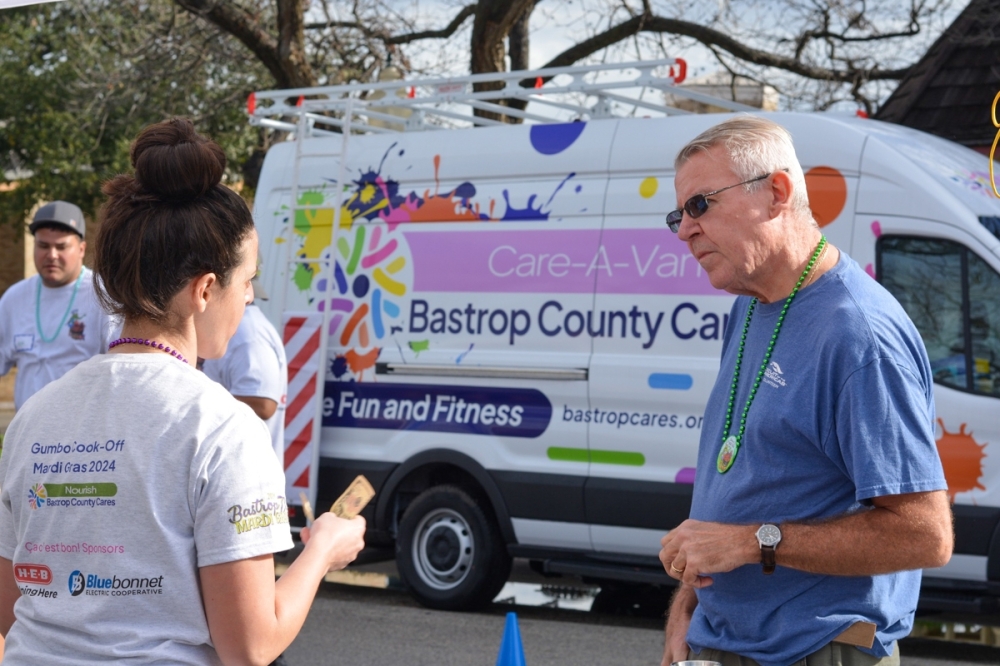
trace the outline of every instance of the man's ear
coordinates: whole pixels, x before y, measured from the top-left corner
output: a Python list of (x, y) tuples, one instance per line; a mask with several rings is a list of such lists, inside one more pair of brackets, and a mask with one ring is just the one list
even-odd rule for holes
[(214, 296), (212, 292), (212, 287), (216, 285), (218, 281), (218, 277), (213, 273), (206, 273), (198, 278), (194, 279), (189, 287), (193, 311), (199, 313), (204, 313), (210, 301)]
[(776, 217), (781, 211), (786, 210), (790, 207), (794, 186), (790, 176), (784, 171), (779, 170), (774, 173), (770, 179), (771, 183), (770, 191), (771, 195), (770, 216), (772, 218)]

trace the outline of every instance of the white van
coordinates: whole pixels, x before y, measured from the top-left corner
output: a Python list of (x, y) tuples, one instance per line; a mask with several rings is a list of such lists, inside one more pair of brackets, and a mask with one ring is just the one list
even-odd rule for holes
[[(490, 601), (507, 579), (512, 557), (530, 558), (543, 572), (669, 585), (657, 557), (661, 536), (688, 516), (704, 406), (717, 374), (721, 343), (733, 297), (713, 289), (697, 262), (664, 223), (665, 214), (676, 207), (672, 159), (687, 141), (728, 116), (683, 114), (655, 98), (626, 95), (612, 79), (587, 80), (607, 67), (500, 75), (502, 92), (471, 93), (470, 84), (484, 77), (258, 93), (251, 106), (252, 120), (296, 135), (269, 149), (257, 191), (255, 213), (263, 256), (262, 274), (271, 299), (260, 307), (284, 333), (292, 366), (286, 454), (291, 505), (302, 488), (323, 508), (358, 474), (364, 474), (379, 492), (367, 511), (370, 545), (394, 546), (399, 572), (417, 599), (434, 608), (467, 608)], [(925, 572), (922, 608), (995, 613), (1000, 599), (1000, 447), (1000, 306), (1000, 202), (990, 189), (987, 157), (934, 136), (866, 119), (809, 113), (771, 113), (794, 136), (816, 218), (832, 243), (845, 250), (899, 299), (924, 337), (935, 375), (939, 448), (955, 507), (956, 550), (948, 566)], [(455, 127), (470, 109), (505, 111), (494, 100), (516, 94), (531, 101), (517, 126), (477, 116), (474, 128)], [(657, 78), (672, 62), (635, 64), (632, 86), (684, 95), (669, 76)], [(512, 88), (521, 78), (536, 79), (543, 89)], [(541, 94), (550, 90), (567, 96), (553, 103)]]

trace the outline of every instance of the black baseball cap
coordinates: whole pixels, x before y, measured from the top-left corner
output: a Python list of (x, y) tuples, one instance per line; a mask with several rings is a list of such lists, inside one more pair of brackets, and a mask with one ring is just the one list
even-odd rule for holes
[(61, 226), (78, 234), (81, 238), (85, 238), (85, 220), (81, 209), (74, 204), (63, 201), (53, 201), (39, 208), (29, 226), (29, 230), (33, 235), (39, 227), (53, 225)]

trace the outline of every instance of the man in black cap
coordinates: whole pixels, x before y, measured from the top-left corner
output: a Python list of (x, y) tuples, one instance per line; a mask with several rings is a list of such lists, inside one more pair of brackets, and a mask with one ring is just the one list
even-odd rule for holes
[(100, 306), (94, 293), (92, 272), (83, 265), (86, 246), (84, 218), (79, 206), (63, 201), (54, 201), (38, 209), (29, 228), (34, 237), (34, 262), (37, 274), (11, 286), (0, 299), (0, 377), (17, 365), (18, 375), (15, 385), (15, 408), (19, 408), (28, 398), (50, 382), (60, 377), (79, 363), (106, 350), (116, 323)]

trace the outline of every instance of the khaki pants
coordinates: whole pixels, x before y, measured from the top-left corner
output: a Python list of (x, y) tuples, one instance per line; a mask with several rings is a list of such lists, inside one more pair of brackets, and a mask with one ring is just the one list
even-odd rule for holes
[[(869, 655), (851, 645), (836, 643), (830, 643), (814, 653), (799, 661), (795, 662), (792, 666), (899, 666), (900, 662), (898, 644), (894, 645), (893, 653), (890, 657), (880, 658)], [(713, 649), (706, 649), (699, 653), (689, 652), (688, 659), (717, 661), (724, 666), (759, 666), (757, 661), (735, 654)]]

